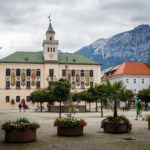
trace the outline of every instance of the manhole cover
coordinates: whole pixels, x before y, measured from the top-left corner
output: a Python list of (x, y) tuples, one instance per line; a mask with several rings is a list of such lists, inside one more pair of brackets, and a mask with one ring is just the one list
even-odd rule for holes
[(122, 138), (125, 140), (135, 140), (137, 139), (131, 138)]

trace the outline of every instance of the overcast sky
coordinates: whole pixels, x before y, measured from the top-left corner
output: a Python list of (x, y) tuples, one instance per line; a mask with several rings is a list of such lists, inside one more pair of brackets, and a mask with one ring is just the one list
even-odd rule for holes
[(0, 57), (3, 57), (12, 53), (16, 51), (37, 51), (42, 50), (42, 43), (45, 38), (45, 34), (48, 28), (48, 24), (49, 24), (47, 16), (51, 14), (52, 21), (52, 25), (56, 33), (56, 39), (59, 40), (59, 49), (65, 52), (73, 52), (80, 49), (82, 47), (90, 44), (96, 40), (100, 38), (107, 38), (112, 36), (118, 33), (133, 29), (135, 27), (141, 24), (150, 24), (150, 0), (0, 0), (0, 47), (2, 47), (0, 50)]

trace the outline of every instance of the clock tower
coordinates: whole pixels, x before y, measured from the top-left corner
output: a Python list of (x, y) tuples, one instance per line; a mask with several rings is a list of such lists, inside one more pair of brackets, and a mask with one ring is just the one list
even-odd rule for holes
[(57, 61), (58, 59), (58, 40), (55, 40), (55, 32), (52, 27), (51, 22), (50, 16), (48, 17), (49, 19), (49, 25), (48, 29), (46, 33), (46, 40), (43, 41), (43, 50), (44, 60), (52, 60)]

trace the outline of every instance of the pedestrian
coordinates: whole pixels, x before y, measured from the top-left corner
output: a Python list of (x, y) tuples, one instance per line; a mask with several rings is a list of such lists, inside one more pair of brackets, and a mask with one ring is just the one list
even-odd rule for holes
[(143, 121), (145, 119), (143, 118), (141, 112), (142, 114), (142, 105), (140, 100), (138, 98), (135, 102), (136, 108), (136, 116), (135, 120), (138, 120), (138, 116), (140, 118), (141, 117)]
[(23, 102), (23, 109), (25, 113), (26, 106), (25, 102), (24, 104)]
[(18, 107), (19, 107), (19, 112), (21, 112), (22, 104), (20, 103)]

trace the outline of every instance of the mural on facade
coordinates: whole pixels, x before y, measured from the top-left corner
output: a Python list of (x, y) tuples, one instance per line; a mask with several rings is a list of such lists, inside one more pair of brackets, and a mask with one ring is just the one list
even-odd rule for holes
[(72, 71), (68, 70), (68, 80), (71, 81), (71, 72)]
[(25, 86), (25, 69), (22, 69), (21, 72), (21, 85), (24, 86)]
[(76, 72), (76, 85), (79, 86), (80, 84), (80, 71), (78, 69)]
[(89, 71), (87, 69), (85, 72), (85, 85), (88, 86), (89, 86)]
[(33, 86), (35, 86), (35, 81), (36, 75), (36, 71), (33, 69), (31, 72), (32, 83), (30, 84)]
[(12, 69), (11, 72), (11, 86), (14, 86), (15, 84), (15, 69)]

